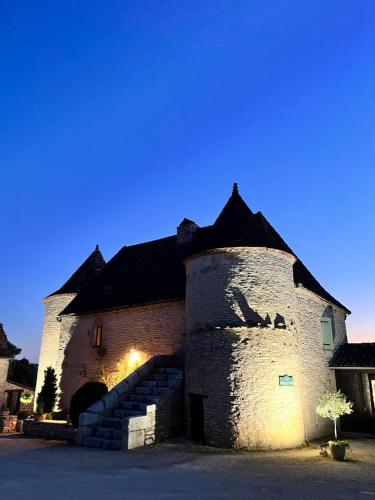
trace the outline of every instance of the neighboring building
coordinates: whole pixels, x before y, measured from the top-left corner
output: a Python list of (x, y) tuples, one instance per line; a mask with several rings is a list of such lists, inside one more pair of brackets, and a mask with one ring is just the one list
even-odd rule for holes
[[(29, 387), (7, 379), (5, 385), (5, 389), (6, 403), (12, 415), (17, 415), (21, 411), (33, 412), (33, 408), (35, 395), (34, 388)], [(24, 402), (23, 398), (25, 395), (29, 397)]]
[(9, 367), (9, 363), (13, 356), (8, 346), (7, 338), (2, 324), (0, 322), (0, 408), (5, 403), (6, 405), (6, 396), (5, 391), (8, 372)]
[(184, 218), (174, 236), (122, 248), (106, 265), (98, 247), (60, 290), (45, 299), (46, 310), (36, 393), (40, 390), (44, 368), (53, 366), (61, 382), (61, 407), (67, 409), (73, 393), (88, 380), (103, 379), (111, 386), (145, 360), (157, 354), (185, 356), (185, 414), (187, 434), (216, 446), (256, 448), (279, 448), (295, 446), (330, 432), (330, 422), (317, 416), (315, 410), (318, 399), (327, 390), (336, 389), (335, 376), (328, 364), (332, 354), (347, 341), (345, 321), (350, 311), (324, 289), (260, 212), (253, 213), (241, 197), (235, 184), (231, 197), (213, 225), (201, 228), (194, 222)]
[(375, 434), (375, 343), (358, 343), (356, 344), (344, 344), (336, 351), (330, 362), (331, 369), (335, 371), (337, 386), (353, 403), (353, 414), (341, 417), (341, 430), (349, 432), (362, 432)]

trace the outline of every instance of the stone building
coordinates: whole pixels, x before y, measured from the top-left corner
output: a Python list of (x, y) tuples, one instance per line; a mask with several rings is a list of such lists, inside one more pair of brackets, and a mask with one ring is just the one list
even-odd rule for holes
[[(325, 290), (260, 212), (253, 213), (242, 199), (235, 184), (233, 192), (216, 221), (210, 226), (200, 227), (193, 221), (184, 218), (173, 236), (122, 248), (106, 265), (98, 247), (62, 288), (45, 299), (46, 310), (38, 374), (37, 393), (41, 387), (43, 370), (50, 365), (56, 369), (62, 390), (60, 406), (67, 409), (73, 393), (87, 381), (101, 379), (111, 388), (135, 369), (152, 366), (147, 361), (161, 355), (172, 355), (184, 360), (184, 414), (187, 435), (212, 445), (239, 448), (282, 448), (295, 446), (330, 432), (329, 422), (316, 416), (315, 409), (318, 399), (327, 390), (336, 389), (335, 376), (328, 364), (332, 354), (347, 341), (345, 320), (350, 311)], [(137, 394), (146, 394), (150, 386), (168, 375), (161, 368)]]
[(5, 393), (7, 381), (8, 372), (9, 368), (9, 363), (13, 356), (9, 348), (7, 338), (2, 324), (0, 322), (0, 409), (4, 404), (7, 405), (6, 393)]

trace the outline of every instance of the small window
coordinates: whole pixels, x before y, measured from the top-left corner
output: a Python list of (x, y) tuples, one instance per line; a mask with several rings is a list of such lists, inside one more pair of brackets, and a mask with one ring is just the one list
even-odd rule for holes
[(321, 318), (321, 327), (322, 345), (324, 350), (333, 350), (333, 338), (332, 323), (331, 318), (326, 317), (322, 317), (324, 318)]
[(97, 326), (96, 325), (95, 330), (94, 346), (99, 348), (102, 344), (103, 331), (103, 327), (101, 326)]

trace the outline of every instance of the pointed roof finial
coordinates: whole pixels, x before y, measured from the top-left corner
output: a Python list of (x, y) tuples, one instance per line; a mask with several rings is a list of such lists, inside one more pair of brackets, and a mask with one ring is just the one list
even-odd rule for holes
[(96, 251), (99, 251), (99, 245), (97, 244), (95, 248)]
[(236, 181), (233, 185), (233, 189), (232, 194), (234, 195), (238, 195), (239, 193), (238, 189), (238, 185)]

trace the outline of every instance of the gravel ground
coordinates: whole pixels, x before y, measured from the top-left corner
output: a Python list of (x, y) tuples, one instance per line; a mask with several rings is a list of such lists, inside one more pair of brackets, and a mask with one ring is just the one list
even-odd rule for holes
[(259, 499), (363, 499), (375, 497), (375, 439), (351, 439), (352, 452), (346, 462), (337, 462), (319, 456), (319, 449), (316, 444), (302, 449), (279, 452), (230, 452), (192, 444), (186, 441), (166, 444), (125, 452), (116, 452), (84, 448), (59, 442), (1, 435), (0, 440), (0, 499), (36, 499), (41, 500), (110, 499), (174, 499), (189, 500), (212, 499), (216, 500)]

